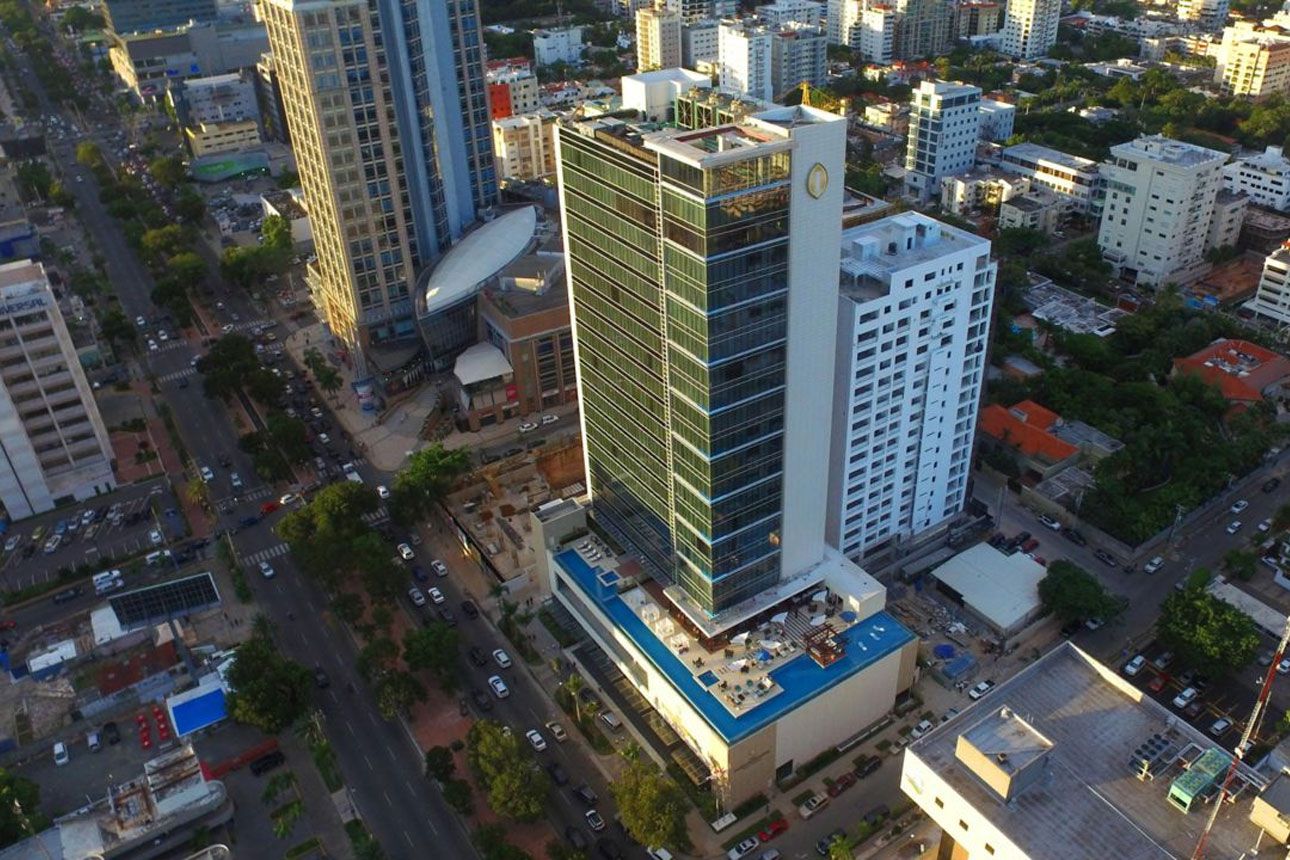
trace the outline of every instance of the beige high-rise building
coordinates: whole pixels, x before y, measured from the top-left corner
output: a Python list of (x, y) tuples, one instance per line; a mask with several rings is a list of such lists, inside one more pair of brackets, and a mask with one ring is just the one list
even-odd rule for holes
[(1226, 95), (1260, 99), (1275, 95), (1290, 95), (1290, 38), (1281, 29), (1265, 30), (1254, 22), (1243, 21), (1224, 29), (1222, 42), (1215, 53), (1215, 81)]
[(654, 8), (647, 8), (636, 11), (637, 67), (638, 72), (679, 67), (682, 61), (682, 18), (680, 13)]
[(0, 429), (0, 500), (9, 519), (17, 520), (53, 509), (59, 504), (86, 499), (115, 489), (112, 447), (68, 329), (41, 264), (29, 259), (0, 265)]
[(531, 114), (519, 115), (494, 120), (492, 124), (494, 145), (494, 152), (499, 178), (529, 180), (554, 175), (556, 168), (555, 159), (554, 128), (558, 116), (551, 111), (540, 111)]
[(1007, 56), (1018, 59), (1030, 59), (1044, 56), (1056, 42), (1061, 8), (1061, 0), (1010, 0), (1006, 6), (1002, 31), (1001, 52)]
[[(279, 79), (284, 108), (313, 229), (317, 258), (308, 275), (314, 302), (331, 333), (347, 347), (361, 378), (405, 385), (413, 382), (425, 363), (412, 287), (420, 270), (436, 260), (476, 219), (477, 210), (496, 202), (496, 180), (476, 2), (453, 4), (444, 23), (412, 10), (383, 25), (381, 17), (396, 5), (362, 0), (259, 0)], [(438, 366), (453, 357), (428, 356)]]

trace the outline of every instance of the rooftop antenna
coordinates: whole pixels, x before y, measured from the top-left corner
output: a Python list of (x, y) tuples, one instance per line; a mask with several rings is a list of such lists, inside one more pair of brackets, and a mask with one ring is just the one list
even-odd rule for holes
[(1290, 617), (1289, 615), (1273, 661), (1269, 666), (1255, 703), (1240, 740), (1234, 750), (1234, 756), (1224, 779), (1220, 793), (1214, 800), (1208, 819), (1192, 856), (1192, 860), (1200, 860), (1204, 857), (1207, 841), (1222, 804), (1228, 799), (1231, 786), (1243, 757), (1248, 751), (1252, 737), (1262, 721), (1278, 665), (1283, 658), (1290, 639)]

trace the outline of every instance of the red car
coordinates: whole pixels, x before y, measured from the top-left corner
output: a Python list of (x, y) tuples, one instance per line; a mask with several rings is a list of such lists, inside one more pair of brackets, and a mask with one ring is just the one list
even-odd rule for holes
[(1147, 690), (1154, 693), (1158, 693), (1162, 691), (1166, 684), (1166, 676), (1162, 675), (1156, 675), (1146, 686)]
[(267, 515), (274, 512), (280, 508), (280, 504), (275, 501), (270, 501), (263, 503), (260, 509), (261, 515)]
[(17, 628), (17, 622), (12, 619), (7, 619), (0, 622), (0, 630), (11, 630)]
[(1020, 548), (1023, 553), (1032, 553), (1039, 545), (1038, 539), (1032, 538), (1022, 544)]
[(843, 774), (827, 788), (827, 792), (830, 797), (836, 797), (843, 793), (856, 784), (856, 778), (854, 774), (849, 771)]
[(786, 819), (781, 818), (770, 823), (767, 828), (758, 833), (758, 837), (759, 841), (764, 843), (770, 841), (788, 830), (789, 824)]

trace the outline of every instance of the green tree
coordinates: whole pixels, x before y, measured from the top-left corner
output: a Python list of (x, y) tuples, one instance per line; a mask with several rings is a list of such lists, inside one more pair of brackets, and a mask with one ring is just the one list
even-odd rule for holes
[(384, 719), (391, 720), (402, 715), (407, 715), (413, 705), (418, 702), (424, 702), (428, 697), (427, 691), (420, 681), (410, 674), (402, 671), (391, 671), (382, 676), (375, 684), (375, 696), (378, 709)]
[(185, 181), (186, 175), (186, 169), (181, 158), (176, 155), (157, 157), (149, 163), (148, 171), (156, 181), (167, 188), (175, 188)]
[(167, 226), (146, 231), (140, 241), (140, 251), (146, 263), (155, 268), (162, 267), (170, 257), (185, 251), (190, 246), (190, 237), (180, 225), (172, 224)]
[(1257, 557), (1254, 552), (1239, 548), (1233, 548), (1224, 554), (1222, 562), (1224, 570), (1231, 575), (1243, 581), (1248, 581), (1253, 578), (1256, 572)]
[(338, 371), (334, 367), (325, 366), (316, 371), (316, 376), (317, 382), (320, 388), (329, 395), (334, 395), (343, 385), (343, 380)]
[(190, 251), (183, 251), (170, 256), (166, 263), (166, 268), (169, 275), (185, 285), (196, 286), (205, 280), (207, 273), (207, 264), (197, 253)]
[(424, 627), (408, 631), (404, 636), (403, 655), (405, 663), (411, 668), (428, 670), (442, 689), (448, 692), (455, 690), (459, 681), (458, 660), (459, 638), (455, 629), (436, 621)]
[(339, 619), (345, 624), (354, 625), (362, 619), (364, 612), (364, 604), (362, 598), (357, 594), (348, 591), (344, 591), (337, 594), (331, 601), (332, 610)]
[(841, 833), (834, 836), (828, 845), (828, 856), (829, 860), (852, 860), (853, 855), (849, 840), (845, 833)]
[(75, 152), (75, 156), (78, 163), (91, 169), (96, 169), (104, 166), (104, 159), (100, 148), (98, 144), (92, 141), (83, 141), (78, 143)]
[(472, 835), (472, 840), (479, 851), (482, 860), (532, 860), (530, 855), (507, 841), (504, 827), (497, 824), (488, 824), (479, 826)]
[(258, 633), (239, 647), (228, 677), (231, 692), (228, 711), (236, 721), (254, 726), (269, 734), (276, 734), (293, 723), (306, 712), (310, 705), (312, 679), (308, 670), (284, 657), (268, 636)]
[(425, 518), (458, 478), (470, 468), (469, 453), (463, 449), (448, 450), (437, 442), (411, 455), (404, 467), (395, 477), (392, 488), (391, 513), (403, 523), (411, 523)]
[(1244, 668), (1254, 657), (1260, 645), (1260, 633), (1253, 620), (1238, 609), (1202, 590), (1186, 589), (1172, 594), (1164, 600), (1157, 626), (1157, 637), (1164, 646), (1176, 652), (1184, 665), (1211, 677), (1217, 677)]
[(290, 252), (292, 247), (292, 241), (290, 224), (283, 216), (274, 214), (264, 218), (261, 227), (261, 234), (263, 238), (263, 246), (279, 252)]
[(185, 186), (178, 191), (175, 205), (177, 214), (185, 223), (194, 224), (201, 222), (206, 212), (206, 203), (201, 194), (189, 187)]
[(266, 427), (274, 445), (276, 445), (288, 462), (297, 464), (308, 462), (314, 455), (308, 441), (308, 427), (299, 419), (290, 417), (284, 412), (274, 410), (269, 413), (266, 422)]
[(689, 804), (681, 790), (671, 778), (663, 774), (644, 756), (637, 755), (629, 759), (626, 767), (611, 786), (624, 826), (637, 841), (645, 845), (666, 847), (674, 851), (687, 851), (690, 846), (685, 819)]
[(1278, 532), (1290, 529), (1290, 504), (1285, 504), (1278, 508), (1273, 517), (1272, 528)]
[(549, 786), (546, 775), (533, 760), (527, 747), (522, 747), (513, 733), (505, 731), (501, 725), (490, 720), (480, 720), (473, 724), (467, 735), (467, 755), (472, 766), (479, 775), (488, 795), (490, 807), (501, 815), (523, 821), (533, 821), (540, 817)]
[(1065, 622), (1107, 618), (1117, 610), (1118, 602), (1093, 575), (1071, 562), (1064, 560), (1050, 562), (1047, 573), (1038, 586), (1039, 596), (1046, 609)]
[(112, 344), (124, 343), (128, 344), (133, 342), (136, 336), (136, 330), (119, 307), (112, 307), (105, 312), (100, 320), (100, 329), (103, 336)]
[(425, 758), (426, 773), (429, 777), (441, 783), (446, 783), (452, 776), (455, 770), (455, 763), (453, 753), (449, 748), (442, 746), (435, 746), (426, 751)]
[(450, 777), (443, 785), (442, 793), (446, 803), (461, 816), (467, 817), (474, 814), (473, 798), (469, 784), (464, 780)]
[(0, 849), (47, 829), (50, 821), (40, 812), (39, 786), (31, 780), (14, 774), (7, 770), (0, 769)]
[(47, 165), (43, 161), (35, 160), (28, 160), (19, 163), (15, 172), (15, 178), (19, 193), (27, 203), (49, 199), (54, 182)]
[(60, 18), (59, 23), (63, 29), (79, 32), (101, 30), (105, 27), (104, 19), (100, 14), (79, 6), (66, 7)]
[(360, 650), (356, 663), (356, 667), (360, 675), (369, 681), (378, 678), (392, 670), (399, 655), (398, 645), (390, 638), (383, 636), (372, 639)]

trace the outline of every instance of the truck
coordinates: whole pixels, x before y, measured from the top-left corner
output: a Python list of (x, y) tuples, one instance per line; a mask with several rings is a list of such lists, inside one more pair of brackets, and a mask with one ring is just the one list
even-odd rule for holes
[(364, 481), (357, 471), (355, 465), (351, 462), (346, 462), (341, 468), (347, 480), (363, 485)]

